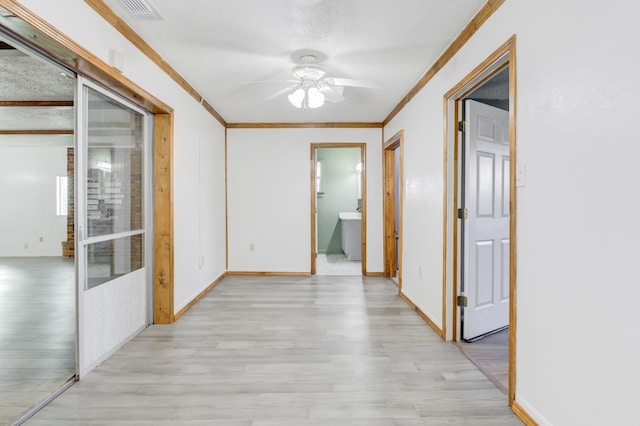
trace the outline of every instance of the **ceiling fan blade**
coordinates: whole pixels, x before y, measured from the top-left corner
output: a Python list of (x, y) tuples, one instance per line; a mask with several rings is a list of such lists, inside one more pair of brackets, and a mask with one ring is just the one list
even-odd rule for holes
[(345, 97), (343, 96), (344, 86), (332, 86), (328, 85), (320, 88), (319, 90), (325, 97), (326, 100), (330, 102), (335, 103), (341, 102), (345, 100)]
[(380, 89), (384, 86), (378, 82), (366, 80), (362, 80), (343, 78), (329, 78), (324, 80), (329, 84), (336, 86), (345, 86), (365, 88)]
[(274, 99), (285, 94), (293, 89), (298, 87), (300, 85), (296, 84), (295, 84), (278, 91), (264, 99), (266, 101)]

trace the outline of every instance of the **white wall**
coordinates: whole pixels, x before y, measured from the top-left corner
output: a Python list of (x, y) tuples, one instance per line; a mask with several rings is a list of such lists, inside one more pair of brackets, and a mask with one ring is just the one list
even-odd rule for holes
[(67, 176), (67, 147), (73, 147), (73, 136), (29, 136), (25, 135), (0, 137), (0, 192), (2, 199), (0, 211), (1, 236), (0, 241), (0, 257), (19, 256), (62, 256), (62, 243), (67, 240), (67, 216), (56, 216), (56, 176)]
[[(529, 2), (508, 0), (407, 107), (384, 129), (387, 136), (405, 128), (404, 290), (413, 301), (426, 308), (436, 322), (441, 298), (443, 95), (508, 38), (517, 34), (517, 158), (526, 165), (526, 187), (518, 188), (517, 245), (517, 401), (540, 424), (575, 425), (629, 424), (637, 422), (636, 399), (640, 369), (637, 360), (640, 344), (635, 331), (636, 314), (632, 302), (640, 298), (640, 288), (635, 267), (640, 226), (633, 213), (640, 208), (636, 171), (640, 148), (633, 131), (634, 116), (638, 113), (640, 62), (636, 47), (639, 5), (623, 0), (583, 5), (569, 0)], [(421, 280), (415, 272), (421, 262), (428, 264)]]
[(210, 284), (221, 276), (226, 270), (225, 183), (225, 164), (224, 129), (217, 122), (213, 122), (210, 115), (201, 108), (192, 112), (196, 117), (194, 125), (195, 133), (188, 139), (177, 138), (174, 142), (175, 165), (176, 175), (174, 179), (175, 189), (174, 203), (175, 215), (174, 220), (175, 242), (174, 252), (175, 260), (175, 279), (174, 296), (176, 313), (190, 302)]
[[(383, 272), (382, 251), (382, 220), (381, 161), (382, 143), (381, 129), (228, 129), (228, 193), (229, 271), (281, 272), (310, 273), (310, 144), (324, 142), (353, 142), (366, 143), (367, 191), (367, 272)], [(253, 243), (255, 251), (248, 250)]]
[[(225, 272), (224, 128), (198, 103), (84, 2), (80, 0), (62, 0), (55, 2), (45, 2), (38, 0), (23, 0), (21, 3), (107, 63), (110, 49), (116, 49), (124, 55), (124, 75), (174, 109), (174, 254), (175, 279), (174, 310), (178, 311)], [(118, 337), (125, 341), (129, 336), (122, 333)], [(200, 269), (200, 257), (204, 261)], [(116, 325), (116, 329), (126, 329)]]

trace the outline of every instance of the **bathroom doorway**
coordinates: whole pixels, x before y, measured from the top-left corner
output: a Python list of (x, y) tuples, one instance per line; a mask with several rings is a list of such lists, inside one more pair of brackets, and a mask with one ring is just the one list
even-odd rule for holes
[(311, 145), (311, 264), (311, 275), (365, 275), (366, 267), (366, 196), (365, 143), (317, 143)]

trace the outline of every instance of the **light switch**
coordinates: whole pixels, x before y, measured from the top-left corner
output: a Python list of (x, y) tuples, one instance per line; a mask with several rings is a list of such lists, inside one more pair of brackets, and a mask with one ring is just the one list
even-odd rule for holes
[(525, 187), (526, 185), (526, 165), (522, 162), (517, 162), (516, 167), (516, 187)]

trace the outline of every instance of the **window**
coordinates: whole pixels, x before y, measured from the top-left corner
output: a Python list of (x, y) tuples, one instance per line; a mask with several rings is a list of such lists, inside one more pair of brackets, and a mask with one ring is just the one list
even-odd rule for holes
[(68, 176), (56, 176), (56, 212), (57, 216), (68, 216)]

